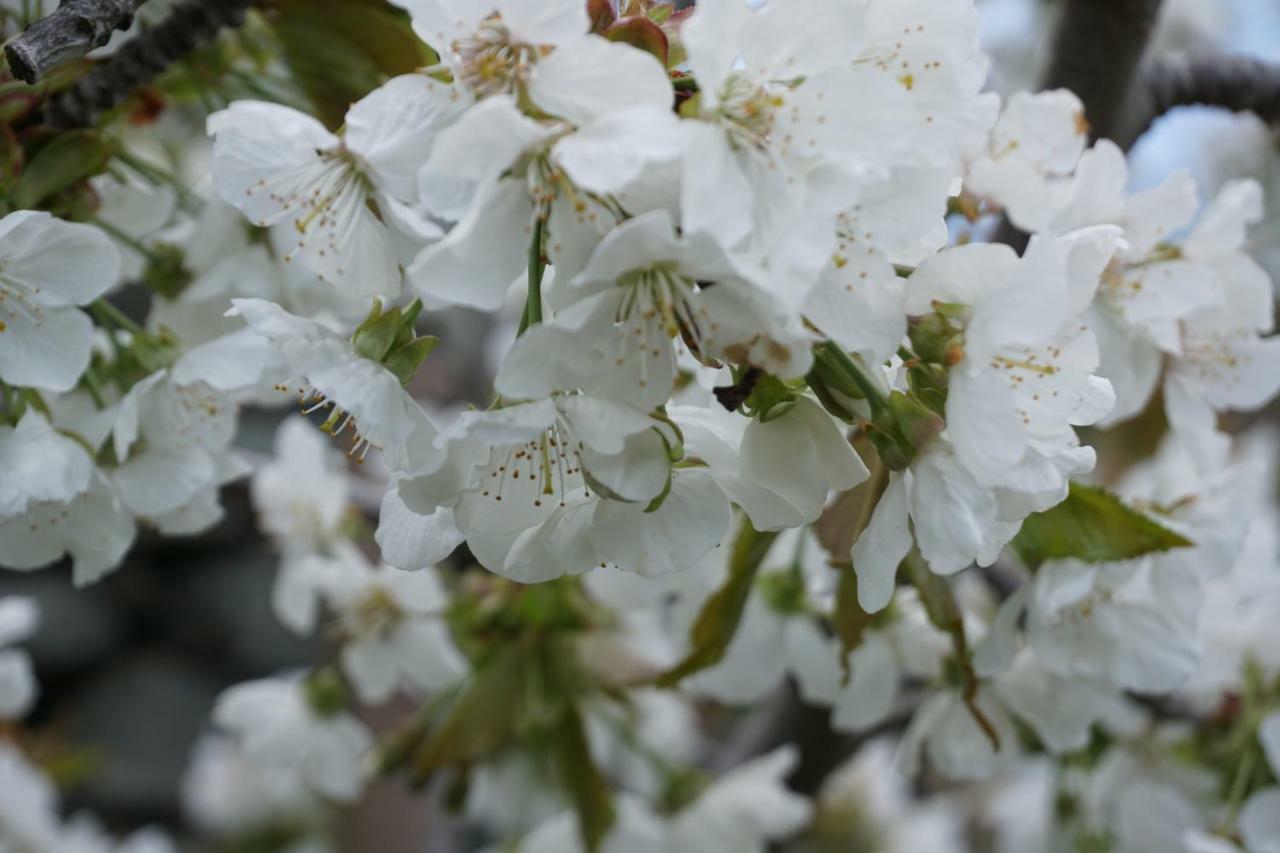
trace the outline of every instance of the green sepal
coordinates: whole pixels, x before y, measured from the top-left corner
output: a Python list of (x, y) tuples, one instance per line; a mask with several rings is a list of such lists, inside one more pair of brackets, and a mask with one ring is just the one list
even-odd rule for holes
[(768, 422), (784, 415), (796, 405), (797, 399), (796, 393), (783, 380), (768, 374), (762, 374), (755, 383), (745, 405), (747, 413), (756, 417), (762, 422)]
[(820, 375), (815, 372), (811, 371), (805, 378), (807, 384), (825, 410), (830, 414), (846, 423), (854, 423), (860, 416), (850, 401), (841, 400), (827, 385)]
[(907, 372), (908, 385), (913, 396), (929, 409), (938, 415), (945, 418), (945, 408), (949, 385), (949, 375), (946, 370), (934, 365), (917, 361), (913, 363), (908, 361)]
[(153, 292), (170, 299), (176, 298), (193, 281), (193, 274), (185, 267), (185, 255), (180, 247), (165, 243), (159, 243), (151, 248), (152, 254), (143, 273), (143, 283)]
[(397, 307), (383, 313), (379, 304), (376, 300), (373, 309), (380, 313), (373, 313), (358, 327), (352, 337), (353, 346), (358, 354), (373, 361), (381, 362), (391, 350), (400, 331), (401, 319), (400, 311)]
[(654, 497), (646, 507), (644, 512), (651, 513), (660, 508), (670, 494), (673, 481), (673, 472), (671, 468), (668, 468), (667, 476), (662, 490), (658, 495)]
[(887, 400), (887, 408), (874, 414), (866, 432), (884, 464), (891, 470), (898, 471), (906, 469), (928, 443), (945, 428), (945, 423), (941, 417), (922, 402), (900, 391), (892, 391)]
[(323, 667), (312, 672), (303, 683), (304, 694), (310, 708), (321, 718), (331, 718), (344, 710), (348, 704), (349, 696), (348, 690), (340, 674), (331, 667)]
[(940, 311), (909, 318), (908, 335), (915, 353), (923, 361), (938, 364), (954, 364), (954, 354), (963, 341), (963, 328), (954, 322), (954, 317)]
[(416, 298), (401, 310), (401, 326), (393, 349), (396, 349), (414, 340), (416, 336), (416, 325), (423, 308), (422, 299)]
[(395, 350), (385, 359), (384, 364), (399, 380), (402, 385), (407, 384), (416, 373), (421, 365), (439, 343), (439, 339), (434, 336), (423, 336), (412, 340)]
[(179, 343), (169, 330), (161, 328), (160, 332), (134, 335), (131, 345), (131, 351), (139, 364), (147, 374), (169, 367), (177, 360), (181, 350)]

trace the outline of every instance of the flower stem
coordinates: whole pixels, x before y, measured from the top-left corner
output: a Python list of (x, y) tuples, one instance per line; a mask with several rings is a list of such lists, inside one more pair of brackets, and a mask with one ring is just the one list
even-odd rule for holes
[(843, 377), (847, 378), (868, 402), (874, 411), (886, 410), (888, 406), (888, 399), (871, 377), (864, 373), (865, 369), (860, 360), (856, 361), (837, 344), (831, 341), (826, 341), (815, 346), (814, 351), (815, 360), (820, 361)]
[(519, 331), (520, 335), (530, 327), (542, 323), (542, 298), (541, 289), (545, 268), (543, 254), (544, 218), (540, 215), (534, 219), (533, 233), (530, 243), (528, 257), (528, 290), (524, 316)]
[(108, 301), (100, 298), (88, 306), (90, 313), (103, 324), (127, 331), (135, 335), (145, 335), (146, 331), (136, 322), (130, 318)]
[(149, 262), (157, 263), (161, 260), (158, 255), (136, 238), (128, 234), (114, 225), (98, 217), (93, 217), (90, 221), (97, 227), (146, 258)]
[(930, 622), (951, 638), (954, 658), (961, 680), (960, 692), (962, 700), (977, 724), (997, 752), (1001, 749), (1000, 737), (993, 724), (977, 704), (979, 679), (973, 667), (962, 611), (948, 582), (930, 570), (918, 550), (912, 549), (904, 561), (913, 584), (918, 591)]
[(1236, 769), (1227, 799), (1228, 809), (1227, 826), (1234, 826), (1244, 801), (1257, 759), (1257, 752), (1251, 745), (1244, 753)]

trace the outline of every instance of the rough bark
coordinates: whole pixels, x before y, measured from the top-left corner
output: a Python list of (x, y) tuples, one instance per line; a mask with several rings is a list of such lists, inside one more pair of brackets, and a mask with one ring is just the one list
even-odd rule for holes
[(57, 95), (47, 107), (46, 121), (53, 126), (65, 129), (91, 125), (101, 113), (114, 108), (136, 89), (151, 82), (172, 63), (185, 57), (199, 46), (212, 40), (223, 26), (239, 26), (252, 0), (187, 0), (176, 6), (167, 18), (157, 26), (139, 34), (127, 42), (112, 56), (97, 65), (75, 84)]
[(53, 12), (30, 26), (5, 46), (5, 53), (13, 76), (30, 84), (36, 83), (53, 68), (67, 60), (81, 57), (106, 43), (115, 29), (126, 29), (131, 25), (134, 12), (145, 0), (67, 0)]

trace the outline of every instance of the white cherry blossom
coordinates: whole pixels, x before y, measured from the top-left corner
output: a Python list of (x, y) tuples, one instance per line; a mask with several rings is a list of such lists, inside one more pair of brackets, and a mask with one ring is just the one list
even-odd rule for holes
[(63, 221), (41, 211), (16, 211), (0, 219), (0, 379), (8, 384), (58, 391), (70, 391), (90, 362), (92, 323), (78, 307), (88, 305), (117, 283), (120, 256), (104, 233), (89, 225)]
[[(540, 111), (576, 123), (616, 108), (616, 104), (643, 102), (659, 94), (671, 98), (661, 66), (649, 53), (591, 34), (586, 4), (572, 0), (476, 0), (404, 0), (419, 35), (440, 53), (442, 62), (477, 100), (498, 95), (520, 95), (528, 98)], [(611, 70), (607, 81), (598, 74), (602, 67)]]
[(209, 117), (208, 128), (214, 139), (213, 171), (215, 184), (225, 201), (239, 208), (255, 225), (268, 226), (288, 221), (297, 233), (285, 260), (296, 257), (321, 279), (346, 292), (366, 296), (396, 296), (400, 290), (399, 241), (407, 241), (403, 254), (411, 254), (423, 241), (440, 236), (440, 229), (417, 211), (416, 171), (438, 131), (455, 120), (468, 103), (459, 90), (419, 73), (394, 78), (350, 107), (342, 136), (334, 135), (312, 117), (282, 105), (243, 100)]
[[(869, 40), (866, 6), (831, 0), (810, 4), (801, 15), (777, 3), (753, 10), (746, 2), (731, 1), (699, 6), (682, 28), (681, 35), (700, 92), (696, 119), (682, 123), (685, 140), (681, 197), (682, 223), (687, 230), (708, 232), (725, 246), (768, 254), (808, 201), (806, 175), (829, 164), (858, 177), (890, 163), (897, 144), (905, 144), (918, 118), (906, 87), (876, 68), (874, 62), (852, 62)], [(827, 198), (827, 223), (853, 199)], [(827, 252), (816, 253), (820, 264)]]
[(669, 111), (670, 89), (663, 77), (661, 91), (629, 101), (610, 101), (607, 108), (574, 124), (557, 120), (537, 120), (523, 114), (514, 98), (500, 94), (474, 105), (452, 128), (442, 133), (418, 176), (422, 197), (429, 211), (458, 222), (443, 240), (422, 250), (407, 271), (416, 291), (426, 299), (493, 310), (502, 304), (511, 283), (527, 269), (533, 236), (542, 233), (541, 246), (561, 277), (571, 278), (579, 271), (599, 241), (619, 219), (621, 213), (641, 214), (666, 197), (664, 164), (677, 162), (680, 148), (677, 121)]
[(246, 757), (270, 771), (289, 773), (303, 786), (331, 799), (352, 800), (362, 788), (361, 758), (373, 745), (372, 736), (362, 724), (346, 712), (314, 708), (306, 693), (306, 684), (294, 678), (276, 677), (247, 682), (229, 688), (220, 696), (213, 713), (214, 723), (234, 738)]
[(429, 470), (440, 464), (441, 456), (434, 446), (436, 428), (420, 405), (406, 391), (397, 377), (386, 367), (357, 353), (350, 340), (320, 322), (292, 315), (273, 303), (258, 299), (234, 299), (231, 311), (244, 318), (255, 333), (268, 340), (294, 379), (282, 386), (285, 391), (296, 389), (298, 401), (305, 413), (327, 409), (333, 421), (332, 435), (340, 436), (350, 427), (353, 436), (350, 454), (361, 460), (371, 446), (379, 449), (390, 469), (407, 472)]
[(433, 567), (414, 572), (369, 565), (355, 549), (345, 548), (336, 556), (333, 569), (321, 583), (320, 592), (336, 615), (337, 624), (344, 637), (341, 662), (361, 701), (375, 703), (386, 701), (401, 686), (427, 691), (442, 688), (458, 681), (466, 672), (466, 663), (449, 634), (444, 620), (448, 597)]
[(6, 596), (0, 599), (0, 719), (18, 719), (25, 715), (34, 703), (38, 690), (31, 659), (25, 651), (11, 647), (28, 638), (36, 631), (39, 619), (39, 612), (33, 600), (22, 596)]
[(667, 211), (655, 211), (630, 219), (608, 234), (561, 296), (569, 303), (553, 320), (532, 329), (515, 342), (499, 370), (495, 388), (504, 395), (529, 398), (560, 390), (580, 389), (651, 409), (664, 404), (671, 394), (677, 371), (676, 337), (699, 359), (730, 361), (788, 378), (804, 375), (811, 363), (810, 336), (758, 283), (757, 275), (725, 254), (718, 245), (706, 238), (679, 236)]

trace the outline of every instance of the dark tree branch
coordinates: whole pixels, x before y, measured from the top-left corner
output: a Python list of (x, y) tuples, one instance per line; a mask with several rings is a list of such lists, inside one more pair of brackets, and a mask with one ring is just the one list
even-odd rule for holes
[(1140, 65), (1157, 20), (1162, 0), (1065, 0), (1053, 44), (1050, 65), (1043, 82), (1043, 88), (1069, 88), (1082, 100), (1091, 129), (1091, 138), (1114, 138), (1123, 125), (1126, 110), (1130, 108)]
[[(1067, 88), (1082, 100), (1092, 139), (1107, 138), (1116, 139), (1127, 126), (1126, 117), (1136, 97), (1135, 84), (1146, 48), (1155, 27), (1163, 0), (1063, 0), (1051, 50), (1050, 63), (1041, 84), (1042, 89)], [(992, 239), (1023, 251), (1029, 238), (1005, 218)]]
[(68, 128), (87, 126), (93, 123), (99, 114), (115, 107), (136, 89), (150, 82), (171, 64), (185, 57), (199, 46), (212, 40), (223, 26), (240, 26), (251, 0), (186, 0), (174, 8), (168, 17), (157, 26), (130, 39), (111, 57), (100, 63), (72, 86), (57, 95), (47, 107), (46, 121), (55, 127)]
[(1280, 65), (1246, 57), (1217, 54), (1211, 55), (1174, 57), (1151, 62), (1142, 70), (1128, 124), (1117, 141), (1127, 149), (1161, 116), (1178, 106), (1199, 105), (1222, 108), (1234, 112), (1251, 112), (1270, 125), (1280, 128)]
[(15, 77), (29, 84), (34, 84), (53, 68), (66, 60), (82, 57), (92, 50), (105, 44), (115, 29), (126, 29), (131, 25), (134, 11), (146, 0), (65, 0), (53, 13), (34, 23), (4, 46), (10, 69)]

